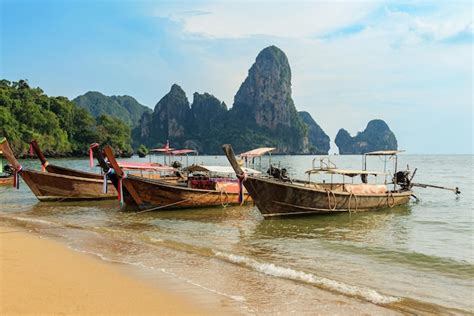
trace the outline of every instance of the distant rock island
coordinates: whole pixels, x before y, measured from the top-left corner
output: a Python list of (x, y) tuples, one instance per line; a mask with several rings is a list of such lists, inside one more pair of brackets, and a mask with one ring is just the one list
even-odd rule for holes
[(339, 154), (362, 154), (373, 151), (382, 150), (397, 150), (398, 148), (397, 140), (394, 134), (383, 120), (377, 119), (369, 122), (366, 128), (363, 132), (359, 132), (356, 136), (352, 137), (344, 128), (339, 130), (335, 139), (335, 142), (339, 149)]
[(280, 153), (327, 154), (329, 147), (329, 138), (307, 112), (298, 113), (291, 96), (291, 70), (286, 55), (278, 47), (270, 46), (261, 51), (249, 71), (247, 77), (240, 87), (235, 97), (232, 109), (228, 110), (226, 104), (210, 94), (194, 93), (192, 105), (190, 104), (185, 93), (179, 85), (174, 84), (169, 92), (156, 104), (153, 113), (145, 112), (142, 116), (139, 126), (133, 130), (134, 143), (142, 143), (150, 147), (160, 146), (168, 140), (176, 147), (190, 147), (209, 154), (220, 154), (222, 143), (232, 143), (235, 150), (239, 152), (262, 146), (276, 147)]
[(130, 96), (107, 96), (99, 92), (93, 91), (89, 91), (83, 95), (79, 96), (72, 100), (76, 105), (89, 111), (95, 118), (105, 114), (115, 117), (120, 119), (132, 127), (134, 127), (138, 125), (140, 119), (145, 112), (152, 112), (149, 108), (139, 103), (137, 100)]

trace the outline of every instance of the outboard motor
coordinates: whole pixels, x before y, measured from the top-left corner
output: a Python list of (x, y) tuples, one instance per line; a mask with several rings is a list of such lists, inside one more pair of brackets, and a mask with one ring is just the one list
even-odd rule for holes
[(175, 161), (172, 163), (172, 167), (176, 169), (178, 169), (182, 167), (182, 165), (179, 161)]
[(398, 184), (402, 189), (407, 190), (411, 189), (411, 181), (412, 177), (410, 177), (410, 171), (408, 170), (402, 170), (404, 171), (399, 171), (394, 174), (393, 179), (392, 178), (393, 183)]
[(3, 173), (7, 175), (8, 176), (12, 176), (14, 174), (14, 170), (12, 166), (8, 164), (3, 167)]
[(288, 176), (287, 170), (286, 168), (282, 168), (282, 169), (272, 166), (271, 165), (267, 171), (267, 174), (277, 179), (284, 181), (288, 181), (290, 180)]

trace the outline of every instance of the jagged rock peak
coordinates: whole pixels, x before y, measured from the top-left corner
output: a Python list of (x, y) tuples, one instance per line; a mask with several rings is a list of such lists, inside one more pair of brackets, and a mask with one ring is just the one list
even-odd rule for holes
[(340, 129), (335, 139), (335, 142), (339, 149), (339, 154), (362, 154), (373, 151), (382, 150), (394, 150), (398, 149), (397, 141), (395, 136), (388, 126), (385, 121), (378, 119), (372, 120), (368, 123), (366, 128), (363, 132), (359, 132), (356, 136), (352, 137), (350, 135), (345, 129)]
[(195, 110), (202, 111), (227, 110), (227, 108), (226, 104), (218, 99), (213, 95), (206, 92), (202, 94), (195, 92), (193, 95), (193, 102), (191, 106), (192, 110), (197, 111)]
[(168, 94), (167, 94), (156, 104), (153, 115), (151, 135), (158, 138), (162, 142), (172, 138), (179, 138), (184, 137), (186, 124), (189, 116), (190, 109), (189, 102), (183, 89), (178, 84), (173, 84)]
[(156, 104), (155, 108), (155, 112), (161, 108), (159, 107), (168, 106), (187, 106), (189, 109), (189, 102), (186, 95), (185, 91), (177, 84), (173, 84), (171, 87), (170, 91)]
[(261, 51), (258, 55), (255, 62), (249, 70), (248, 75), (235, 96), (233, 110), (240, 112), (247, 113), (250, 118), (259, 126), (274, 129), (279, 125), (292, 126), (298, 125), (298, 119), (293, 101), (291, 97), (291, 69), (287, 58), (284, 52), (275, 46), (269, 46)]

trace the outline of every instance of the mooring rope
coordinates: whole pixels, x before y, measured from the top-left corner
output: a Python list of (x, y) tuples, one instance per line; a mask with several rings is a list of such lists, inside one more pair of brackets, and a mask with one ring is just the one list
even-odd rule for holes
[[(337, 205), (336, 197), (334, 192), (331, 190), (326, 190), (328, 198), (328, 209), (334, 211), (336, 209)], [(330, 200), (330, 194), (334, 195), (333, 196), (334, 204), (332, 208), (330, 202)]]
[[(227, 192), (224, 188), (221, 188), (220, 193), (220, 201), (223, 208), (225, 208), (230, 205), (229, 200), (229, 196)], [(225, 203), (223, 203), (222, 198), (224, 192), (225, 194)]]
[(349, 212), (353, 211), (351, 209), (351, 202), (353, 196), (356, 202), (355, 209), (354, 213), (355, 212), (357, 212), (358, 208), (358, 201), (357, 196), (353, 193), (351, 192), (349, 197), (348, 206), (348, 210)]
[[(390, 208), (394, 207), (395, 203), (395, 199), (393, 195), (393, 192), (390, 191), (387, 195), (387, 206)], [(392, 203), (390, 206), (389, 199), (391, 196), (392, 198)]]

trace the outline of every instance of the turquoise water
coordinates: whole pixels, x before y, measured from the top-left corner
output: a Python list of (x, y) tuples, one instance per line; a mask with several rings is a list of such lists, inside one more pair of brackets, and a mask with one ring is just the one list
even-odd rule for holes
[[(39, 203), (23, 182), (19, 191), (0, 186), (0, 219), (10, 225), (18, 225), (62, 239), (75, 249), (96, 254), (107, 260), (123, 262), (146, 271), (147, 278), (153, 279), (162, 273), (228, 301), (242, 313), (255, 314), (293, 313), (310, 314), (322, 308), (314, 303), (319, 299), (352, 304), (361, 312), (380, 313), (375, 308), (382, 307), (386, 312), (394, 311), (438, 313), (470, 313), (474, 311), (473, 295), (474, 259), (473, 192), (473, 156), (399, 155), (398, 167), (418, 168), (414, 181), (424, 183), (460, 188), (462, 193), (459, 198), (449, 191), (415, 188), (419, 201), (413, 201), (406, 206), (372, 212), (287, 218), (264, 220), (254, 206), (152, 212), (136, 215), (132, 212), (120, 212), (117, 201), (72, 203)], [(291, 176), (305, 179), (304, 171), (311, 167), (313, 156), (272, 156), (272, 162), (288, 168)], [(361, 168), (361, 156), (335, 156), (330, 158), (340, 168)], [(88, 160), (50, 160), (55, 164), (88, 170)], [(226, 165), (225, 157), (197, 157), (198, 162), (216, 165)], [(376, 157), (369, 160), (368, 169), (383, 169), (383, 162)], [(22, 161), (24, 166), (39, 169), (39, 161)], [(388, 162), (387, 171), (393, 171), (392, 161)], [(377, 182), (384, 182), (383, 177), (378, 177)]]

